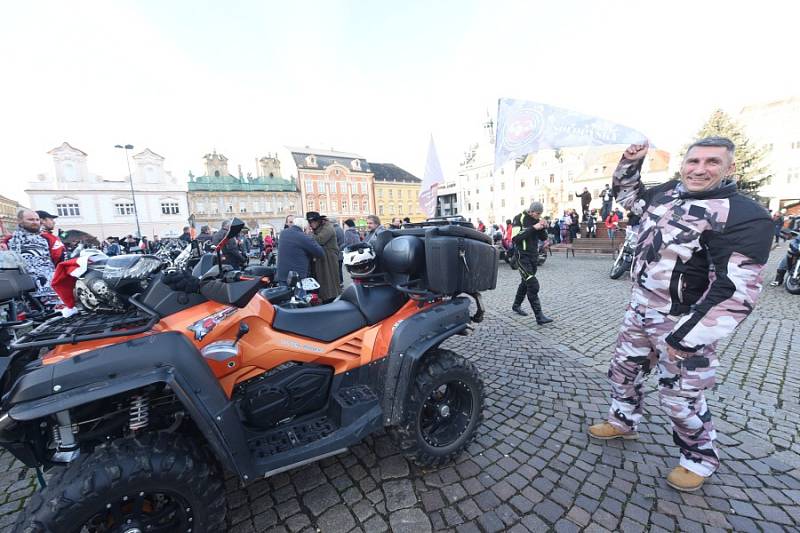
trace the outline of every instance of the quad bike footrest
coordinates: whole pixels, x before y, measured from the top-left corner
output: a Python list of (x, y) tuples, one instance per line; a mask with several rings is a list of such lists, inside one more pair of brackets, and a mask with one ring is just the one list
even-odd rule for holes
[(342, 450), (361, 441), (364, 437), (382, 427), (383, 416), (378, 397), (369, 387), (361, 385), (340, 389), (333, 394), (327, 408), (317, 416), (309, 415), (297, 420), (272, 428), (250, 438), (248, 444), (254, 461), (261, 472), (268, 474), (283, 470), (288, 466), (303, 464), (311, 459)]
[(302, 446), (323, 438), (334, 432), (339, 426), (329, 416), (325, 415), (317, 418), (286, 426), (281, 426), (270, 431), (264, 435), (250, 440), (249, 445), (254, 458), (260, 459), (290, 450), (297, 447)]

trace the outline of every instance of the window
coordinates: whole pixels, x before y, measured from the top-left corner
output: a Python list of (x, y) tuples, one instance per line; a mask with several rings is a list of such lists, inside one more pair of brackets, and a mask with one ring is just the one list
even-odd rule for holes
[(501, 199), (501, 207), (505, 207), (505, 199)]
[(383, 205), (379, 205), (379, 216), (383, 216), (384, 214), (384, 207)]
[(407, 206), (407, 213), (405, 213), (409, 215), (414, 212), (413, 207), (411, 203), (410, 202)]
[(199, 213), (205, 213), (205, 204), (201, 202), (197, 202), (196, 205), (196, 209), (198, 212)]
[(361, 182), (360, 184), (359, 182), (359, 190), (361, 194), (366, 194), (367, 192), (367, 187), (366, 183)]
[(787, 183), (790, 184), (797, 182), (800, 182), (800, 168), (796, 167), (788, 168), (787, 177)]
[(61, 203), (56, 203), (57, 216), (62, 217), (80, 216), (80, 211), (79, 206), (77, 202), (65, 202)]
[(573, 201), (573, 194), (569, 194), (568, 196), (568, 200), (569, 202)]
[(327, 209), (327, 204), (326, 200), (320, 200), (320, 212), (324, 213)]
[(477, 210), (481, 209), (479, 207), (479, 202), (476, 202), (476, 210)]
[(271, 200), (268, 199), (263, 202), (264, 207), (263, 211), (266, 212), (271, 212), (272, 210), (272, 204)]
[(388, 196), (390, 199), (393, 198), (393, 191), (394, 190), (390, 189), (388, 191)]
[(520, 205), (524, 205), (524, 197), (520, 197)]
[(551, 184), (554, 183), (555, 178), (554, 174), (550, 174), (549, 179), (549, 181)]
[(364, 201), (363, 204), (363, 212), (368, 212), (369, 210), (369, 208), (368, 201)]
[(383, 198), (383, 189), (379, 189), (378, 188), (377, 193), (378, 198)]
[(525, 187), (525, 181), (521, 181), (520, 183), (520, 187), (523, 188)]
[(307, 179), (305, 183), (306, 192), (309, 193), (313, 193), (314, 191), (314, 185), (313, 180)]
[[(161, 211), (163, 215), (174, 215), (179, 214), (179, 206), (178, 202), (174, 201), (162, 201), (161, 204)], [(199, 206), (204, 204), (198, 204)]]
[(502, 181), (500, 185), (501, 189), (501, 190), (505, 190), (505, 183), (503, 182)]
[(342, 200), (341, 205), (341, 209), (343, 213), (347, 213), (348, 209), (348, 203), (346, 200)]
[(228, 206), (227, 204), (226, 212), (229, 213), (233, 213), (233, 206), (229, 204)]
[(314, 207), (314, 202), (312, 199), (308, 199), (307, 202), (307, 211), (313, 211), (315, 206)]
[(247, 211), (246, 202), (242, 201), (240, 201), (239, 204), (239, 212), (242, 213), (246, 213)]
[(117, 215), (130, 215), (134, 214), (134, 204), (131, 202), (118, 202), (114, 204), (115, 206), (115, 211)]

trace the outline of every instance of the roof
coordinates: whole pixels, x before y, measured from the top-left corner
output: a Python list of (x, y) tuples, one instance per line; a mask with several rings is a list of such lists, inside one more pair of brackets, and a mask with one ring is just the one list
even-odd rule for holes
[[(311, 148), (286, 147), (291, 153), (296, 165), (299, 169), (324, 169), (334, 164), (339, 164), (353, 170), (351, 164), (354, 160), (360, 160), (360, 170), (354, 171), (366, 172), (370, 172), (370, 166), (366, 159), (356, 154), (326, 150), (319, 150)], [(312, 166), (306, 163), (306, 156), (313, 155), (316, 159), (316, 165)]]
[(132, 158), (137, 159), (145, 157), (149, 155), (157, 158), (162, 160), (166, 159), (164, 157), (154, 152), (150, 149), (146, 147), (143, 151), (131, 156)]
[(380, 182), (388, 182), (392, 181), (396, 182), (419, 183), (422, 181), (412, 174), (401, 168), (393, 164), (379, 163), (370, 163), (370, 168), (373, 172), (375, 181)]
[(757, 104), (753, 104), (745, 106), (741, 109), (740, 114), (744, 114), (752, 112), (759, 111), (771, 108), (779, 108), (788, 105), (800, 103), (800, 97), (794, 97), (765, 103)]
[(317, 156), (336, 157), (355, 159), (365, 159), (359, 155), (354, 153), (340, 152), (332, 150), (317, 149), (306, 146), (307, 147), (292, 147), (286, 146), (287, 149), (294, 154), (295, 153), (308, 155), (312, 154)]
[(87, 156), (88, 155), (84, 152), (76, 148), (71, 146), (70, 144), (65, 141), (59, 146), (54, 148), (47, 152), (48, 154), (52, 154), (58, 150), (64, 149), (64, 148), (68, 149), (72, 151), (76, 151), (80, 153), (85, 156)]
[(295, 181), (272, 177), (244, 178), (238, 178), (231, 175), (225, 176), (201, 176), (191, 179), (188, 184), (188, 191), (231, 192), (295, 192), (297, 189)]

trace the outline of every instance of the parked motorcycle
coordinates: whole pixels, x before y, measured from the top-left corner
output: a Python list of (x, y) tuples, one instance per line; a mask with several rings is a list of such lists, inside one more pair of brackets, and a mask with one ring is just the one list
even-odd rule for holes
[[(274, 306), (274, 297), (285, 297), (289, 287), (267, 287), (267, 280), (215, 265), (200, 278), (197, 292), (177, 290), (149, 271), (159, 259), (144, 255), (134, 256), (124, 264), (107, 262), (101, 278), (125, 307), (117, 312), (87, 312), (48, 321), (17, 341), (4, 369), (0, 421), (0, 444), (28, 467), (53, 471), (45, 488), (31, 498), (16, 522), (19, 530), (70, 531), (223, 531), (226, 511), (225, 470), (246, 483), (340, 453), (372, 433), (386, 429), (404, 453), (429, 468), (452, 460), (468, 446), (482, 420), (483, 383), (472, 362), (439, 345), (453, 335), (470, 333), (470, 322), (482, 319), (481, 291), (493, 289), (497, 280), (497, 254), (486, 237), (468, 228), (449, 226), (385, 231), (374, 244), (377, 259), (334, 303), (295, 309)], [(233, 218), (227, 240), (245, 223)], [(470, 302), (475, 300), (478, 312), (470, 317)]]
[(610, 275), (611, 279), (618, 279), (626, 272), (630, 272), (633, 262), (638, 236), (638, 232), (627, 226), (625, 239), (610, 270)]

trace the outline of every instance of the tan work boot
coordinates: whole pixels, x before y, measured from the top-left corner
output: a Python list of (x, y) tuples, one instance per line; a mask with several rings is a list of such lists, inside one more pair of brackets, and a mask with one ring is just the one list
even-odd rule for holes
[(682, 466), (676, 466), (668, 475), (666, 481), (668, 485), (677, 490), (687, 492), (697, 491), (703, 485), (705, 478), (689, 470)]
[(601, 440), (608, 440), (618, 438), (629, 440), (638, 438), (638, 433), (635, 431), (625, 432), (619, 429), (615, 426), (607, 422), (603, 422), (590, 426), (588, 432), (591, 437)]

